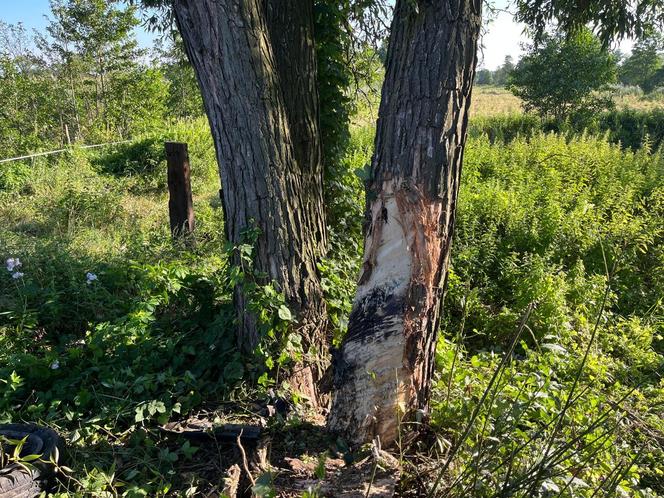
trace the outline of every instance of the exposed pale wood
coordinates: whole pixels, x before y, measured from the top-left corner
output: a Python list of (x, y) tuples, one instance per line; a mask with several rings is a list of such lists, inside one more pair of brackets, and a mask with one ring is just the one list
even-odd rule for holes
[(240, 482), (241, 474), (241, 469), (237, 464), (233, 464), (226, 472), (226, 477), (223, 478), (224, 483), (224, 487), (221, 494), (229, 498), (236, 498)]
[(354, 444), (365, 443), (378, 435), (386, 446), (398, 439), (401, 421), (413, 419), (418, 410), (427, 410), (434, 365), (441, 299), (447, 273), (468, 117), (481, 17), (481, 0), (439, 0), (423, 1), (397, 0), (391, 32), (375, 147), (367, 193), (364, 259), (347, 334), (339, 351), (334, 355), (335, 385), (328, 426)]

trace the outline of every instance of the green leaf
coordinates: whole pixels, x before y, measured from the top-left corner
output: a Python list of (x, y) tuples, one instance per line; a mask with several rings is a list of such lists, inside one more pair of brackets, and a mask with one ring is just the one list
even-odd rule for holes
[(293, 316), (291, 312), (287, 306), (283, 305), (281, 305), (278, 310), (278, 314), (279, 318), (285, 321), (291, 321), (293, 320)]
[(227, 380), (238, 380), (242, 378), (244, 374), (244, 366), (238, 361), (232, 361), (226, 365), (223, 372), (224, 378)]
[(252, 489), (254, 495), (260, 498), (276, 498), (276, 491), (273, 484), (273, 477), (271, 473), (265, 472), (258, 477), (255, 484)]

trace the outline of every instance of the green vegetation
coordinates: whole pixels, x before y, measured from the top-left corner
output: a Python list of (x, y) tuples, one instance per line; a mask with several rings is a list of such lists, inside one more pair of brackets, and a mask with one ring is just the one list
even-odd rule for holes
[[(664, 389), (662, 382), (664, 248), (664, 157), (642, 148), (634, 153), (589, 136), (570, 139), (532, 131), (530, 137), (492, 143), (485, 134), (471, 138), (466, 159), (453, 265), (438, 356), (438, 373), (431, 416), (433, 445), (425, 440), (401, 486), (417, 487), (417, 476), (438, 476), (450, 445), (460, 444), (439, 489), (456, 481), (453, 496), (489, 496), (503, 484), (523, 496), (538, 470), (546, 477), (542, 489), (568, 489), (560, 496), (591, 496), (594, 489), (620, 489), (632, 496), (657, 496), (664, 493), (661, 438)], [(216, 485), (204, 471), (187, 471), (196, 458), (212, 458), (222, 469), (224, 463), (209, 449), (162, 434), (158, 426), (209, 409), (222, 421), (229, 417), (222, 401), (264, 396), (276, 379), (265, 366), (285, 361), (283, 351), (297, 352), (297, 344), (270, 345), (271, 330), (287, 325), (290, 314), (271, 287), (256, 287), (255, 304), (264, 311), (266, 346), (253, 358), (240, 358), (235, 350), (230, 302), (232, 283), (242, 276), (227, 264), (218, 198), (214, 152), (203, 120), (103, 153), (80, 152), (27, 166), (16, 163), (3, 170), (1, 250), (4, 259), (19, 258), (21, 264), (0, 278), (1, 325), (0, 343), (0, 415), (5, 420), (38, 420), (57, 428), (69, 439), (71, 476), (63, 478), (62, 491), (71, 496), (114, 494), (159, 496), (201, 492)], [(344, 332), (359, 259), (362, 184), (354, 172), (362, 169), (371, 155), (372, 128), (354, 128), (337, 189), (336, 212), (347, 213), (333, 229), (333, 253), (321, 268), (337, 338)], [(170, 242), (159, 145), (166, 138), (188, 141), (192, 158), (197, 229), (193, 250)], [(510, 356), (481, 406), (480, 399), (530, 304), (534, 306)], [(306, 413), (297, 405), (290, 424)], [(461, 438), (475, 409), (477, 413), (466, 437)], [(540, 459), (547, 443), (551, 443), (547, 459)], [(569, 395), (574, 400), (558, 419)]]
[[(492, 496), (496, 489), (512, 490), (518, 496), (533, 496), (529, 487), (540, 463), (558, 476), (545, 481), (541, 486), (563, 496), (590, 496), (589, 489), (600, 489), (604, 497), (618, 486), (629, 496), (661, 496), (661, 445), (639, 429), (640, 420), (657, 433), (663, 429), (661, 416), (663, 351), (662, 288), (658, 281), (662, 270), (663, 158), (658, 154), (624, 152), (596, 138), (585, 137), (568, 140), (552, 135), (538, 135), (529, 140), (519, 139), (507, 145), (493, 146), (484, 138), (472, 142), (467, 160), (461, 200), (453, 271), (447, 301), (447, 339), (438, 347), (441, 377), (433, 416), (457, 441), (529, 304), (536, 303), (518, 338), (518, 344), (509, 363), (504, 366), (455, 461), (457, 483), (452, 495)], [(565, 411), (566, 400), (576, 398)], [(497, 357), (495, 344), (503, 345)], [(651, 485), (654, 494), (643, 491)], [(614, 468), (619, 475), (607, 476)]]
[(585, 30), (571, 36), (559, 35), (545, 37), (540, 45), (533, 45), (511, 73), (508, 80), (510, 90), (524, 101), (524, 108), (528, 111), (536, 111), (540, 116), (553, 118), (561, 122), (569, 119), (586, 122), (590, 118), (612, 104), (610, 100), (597, 95), (606, 85), (615, 81), (617, 68), (615, 59), (601, 44), (599, 40), (589, 31)]
[(189, 118), (202, 116), (202, 104), (193, 72), (175, 41), (168, 41), (155, 61), (147, 63), (148, 53), (138, 47), (133, 30), (139, 23), (135, 7), (120, 7), (115, 3), (98, 0), (84, 2), (54, 0), (46, 34), (31, 37), (21, 25), (10, 25), (0, 21), (0, 144), (4, 158), (58, 148), (72, 144), (100, 143), (133, 138), (161, 128), (172, 118)]
[(651, 111), (642, 111), (631, 109), (615, 110), (600, 114), (592, 121), (585, 124), (562, 122), (552, 119), (542, 119), (531, 114), (519, 114), (515, 113), (507, 115), (491, 114), (484, 116), (479, 116), (471, 122), (469, 133), (473, 136), (479, 136), (485, 134), (493, 141), (501, 141), (508, 142), (519, 136), (528, 137), (541, 132), (552, 132), (570, 136), (583, 133), (604, 136), (612, 143), (619, 143), (624, 147), (636, 150), (645, 147), (653, 151), (659, 148), (664, 139), (664, 130), (663, 123), (664, 109), (656, 108)]
[(638, 86), (645, 92), (651, 92), (658, 87), (664, 86), (664, 58), (661, 53), (664, 47), (664, 42), (660, 33), (656, 33), (649, 37), (638, 41), (634, 47), (631, 54), (622, 62), (619, 72), (619, 78), (621, 82), (626, 85)]
[(508, 55), (500, 67), (493, 71), (486, 69), (478, 69), (476, 77), (475, 84), (480, 86), (487, 85), (493, 85), (503, 87), (507, 84), (510, 75), (514, 69), (515, 65), (512, 56)]
[[(310, 479), (323, 478), (328, 457), (361, 460), (369, 448), (351, 454), (343, 440), (332, 440), (282, 373), (305, 353), (283, 295), (254, 268), (255, 230), (246, 230), (244, 243), (231, 247), (225, 240), (215, 150), (193, 75), (176, 40), (165, 44), (152, 64), (136, 64), (137, 49), (130, 30), (137, 23), (133, 8), (119, 9), (97, 0), (86, 3), (56, 1), (50, 39), (41, 41), (54, 58), (48, 61), (29, 48), (22, 29), (0, 24), (0, 144), (8, 156), (73, 142), (64, 154), (0, 165), (0, 422), (34, 421), (54, 427), (68, 442), (54, 497), (220, 496), (227, 467), (240, 460), (233, 450), (211, 441), (195, 441), (167, 432), (165, 424), (195, 418), (217, 425), (229, 422), (258, 422), (286, 455), (316, 462)], [(403, 496), (587, 498), (615, 496), (664, 497), (664, 112), (661, 95), (623, 87), (602, 89), (615, 69), (611, 58), (587, 32), (566, 40), (552, 37), (543, 48), (546, 65), (527, 58), (516, 72), (512, 83), (524, 89), (542, 75), (546, 89), (531, 87), (519, 94), (542, 115), (519, 113), (523, 101), (499, 87), (476, 88), (462, 177), (452, 261), (436, 354), (436, 370), (430, 411), (419, 414), (417, 435), (404, 423), (398, 449), (403, 472), (399, 486)], [(345, 19), (330, 1), (316, 2), (320, 67), (330, 251), (319, 265), (330, 323), (327, 335), (337, 347), (346, 331), (363, 251), (364, 187), (374, 141), (375, 97), (352, 100), (347, 93), (353, 75), (347, 73)], [(169, 231), (164, 140), (187, 142), (191, 159), (196, 231), (188, 240), (173, 240)], [(241, 283), (259, 323), (260, 343), (252, 355), (240, 355), (236, 341), (233, 291)], [(365, 87), (375, 87), (383, 69), (368, 49), (353, 68), (372, 74)], [(555, 58), (567, 50), (589, 63), (585, 80)], [(269, 471), (252, 488), (256, 496), (275, 496)], [(508, 59), (498, 73), (483, 73), (486, 83), (503, 84), (513, 64)], [(119, 138), (128, 142), (101, 149), (80, 149), (77, 144)], [(625, 79), (640, 49), (621, 66), (621, 82), (643, 86), (645, 80)], [(616, 110), (589, 112), (598, 99), (616, 101)], [(569, 81), (583, 87), (581, 93), (564, 85)], [(101, 51), (109, 59), (88, 57)], [(303, 496), (318, 496), (315, 486)]]

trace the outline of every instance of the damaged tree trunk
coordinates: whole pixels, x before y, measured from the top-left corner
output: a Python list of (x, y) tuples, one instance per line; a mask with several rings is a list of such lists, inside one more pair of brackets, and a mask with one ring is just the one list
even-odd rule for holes
[[(222, 186), (222, 200), (228, 240), (234, 244), (244, 243), (247, 229), (258, 228), (255, 255), (255, 269), (277, 284), (298, 318), (307, 343), (325, 323), (325, 310), (316, 262), (325, 250), (326, 239), (322, 194), (322, 171), (313, 31), (313, 13), (304, 1), (279, 2), (279, 12), (264, 0), (173, 0), (173, 11), (187, 53), (197, 76), (215, 144)], [(255, 315), (248, 311), (248, 297), (239, 285), (234, 297), (237, 314), (239, 345), (246, 351), (252, 351), (258, 342), (259, 333)]]
[(411, 419), (417, 410), (427, 410), (434, 366), (440, 307), (448, 267), (472, 86), (477, 58), (477, 45), (481, 22), (481, 0), (397, 0), (393, 20), (375, 146), (367, 192), (364, 259), (347, 335), (334, 359), (335, 383), (329, 428), (353, 443), (364, 443), (378, 436), (385, 447), (397, 439), (400, 421)]

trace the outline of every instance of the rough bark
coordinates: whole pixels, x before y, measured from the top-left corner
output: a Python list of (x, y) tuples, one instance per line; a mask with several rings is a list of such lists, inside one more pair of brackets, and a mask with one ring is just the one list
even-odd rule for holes
[(334, 359), (335, 385), (329, 427), (354, 443), (363, 443), (378, 435), (385, 446), (393, 442), (398, 436), (400, 422), (411, 418), (416, 411), (427, 409), (433, 372), (442, 293), (447, 273), (468, 117), (481, 17), (481, 0), (397, 0), (394, 14), (373, 159), (367, 193), (364, 259), (347, 335)]
[(305, 193), (313, 202), (307, 202), (305, 207), (308, 211), (306, 219), (312, 221), (311, 230), (321, 253), (325, 250), (327, 239), (324, 217), (322, 141), (320, 125), (320, 109), (318, 89), (318, 77), (316, 51), (314, 35), (314, 16), (312, 0), (264, 0), (266, 19), (279, 77), (295, 158), (295, 173), (302, 176)]
[[(324, 250), (325, 238), (321, 188), (312, 185), (320, 185), (320, 143), (318, 127), (317, 95), (308, 78), (315, 77), (315, 64), (310, 76), (311, 66), (297, 67), (305, 57), (295, 50), (277, 47), (274, 41), (281, 17), (267, 14), (265, 2), (261, 0), (173, 0), (174, 15), (189, 58), (197, 75), (216, 148), (222, 186), (222, 199), (228, 240), (236, 244), (243, 241), (243, 231), (254, 226), (260, 230), (256, 246), (255, 267), (278, 284), (299, 318), (305, 332), (324, 322), (324, 304), (315, 262)], [(247, 297), (239, 287), (235, 293), (240, 345), (249, 351), (257, 344), (258, 334), (255, 316), (247, 311)], [(305, 26), (287, 24), (283, 26), (302, 52), (313, 48), (313, 40), (299, 40), (309, 36)], [(294, 81), (301, 81), (279, 67), (287, 58), (295, 75), (303, 75), (298, 93), (289, 90)], [(288, 53), (298, 53), (288, 59)]]

